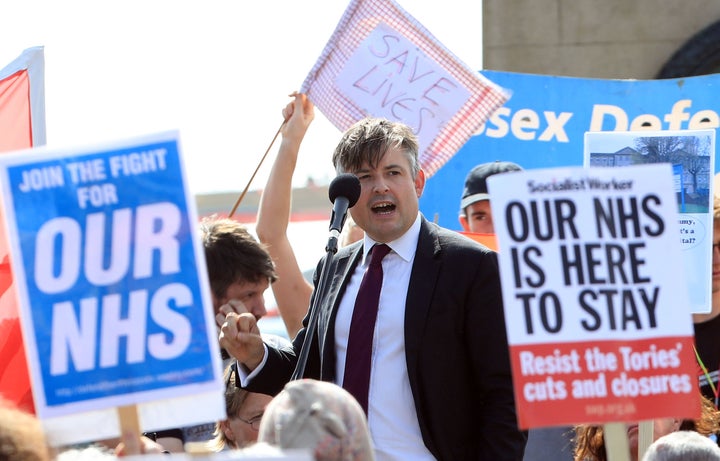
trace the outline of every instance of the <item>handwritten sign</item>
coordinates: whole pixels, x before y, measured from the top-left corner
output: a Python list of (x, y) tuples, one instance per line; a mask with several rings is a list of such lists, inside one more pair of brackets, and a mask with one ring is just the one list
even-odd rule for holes
[(681, 262), (677, 214), (670, 165), (664, 164), (618, 168), (562, 168), (525, 171), (510, 175), (497, 175), (488, 179), (498, 243), (504, 302), (520, 427), (525, 428), (586, 422), (637, 421), (669, 416), (697, 417), (699, 395), (695, 383), (692, 322), (689, 310), (681, 308), (688, 298), (682, 272), (674, 270)]
[(363, 42), (358, 46), (336, 78), (336, 86), (359, 107), (369, 114), (403, 122), (413, 128), (421, 146), (429, 146), (449, 119), (457, 113), (470, 96), (468, 90), (444, 68), (432, 60), (415, 45), (401, 34), (383, 23), (379, 23)]
[(300, 88), (338, 130), (345, 131), (354, 123), (368, 116), (382, 117), (403, 122), (412, 127), (419, 139), (419, 151), (418, 160), (427, 178), (432, 177), (467, 141), (510, 96), (507, 92), (479, 74), (456, 57), (423, 26), (395, 2), (386, 0), (351, 0), (321, 54)]
[(197, 219), (192, 198), (187, 191), (176, 133), (171, 133), (73, 151), (34, 150), (0, 157), (0, 170), (13, 262), (21, 303), (21, 319), (26, 340), (38, 416), (51, 417), (222, 389), (220, 356), (208, 289), (204, 258), (195, 230)]

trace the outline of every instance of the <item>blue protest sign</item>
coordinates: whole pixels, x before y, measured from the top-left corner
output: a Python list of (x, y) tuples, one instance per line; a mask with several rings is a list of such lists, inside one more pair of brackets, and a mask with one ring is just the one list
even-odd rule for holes
[(720, 124), (720, 101), (717, 97), (720, 74), (668, 80), (603, 80), (513, 73), (494, 71), (482, 71), (483, 75), (496, 84), (511, 91), (512, 96), (459, 151), (428, 181), (420, 201), (420, 209), (430, 219), (436, 218), (440, 225), (457, 230), (461, 229), (458, 219), (460, 200), (466, 175), (477, 164), (498, 160), (512, 161), (526, 169), (583, 165), (584, 132), (594, 131), (679, 130), (717, 128)]
[(166, 133), (97, 147), (69, 150), (36, 149), (0, 157), (0, 176), (13, 265), (21, 304), (21, 314), (38, 415), (53, 417), (91, 409), (101, 409), (223, 388), (218, 341), (211, 307), (204, 258), (196, 232), (196, 211), (187, 187), (176, 133)]

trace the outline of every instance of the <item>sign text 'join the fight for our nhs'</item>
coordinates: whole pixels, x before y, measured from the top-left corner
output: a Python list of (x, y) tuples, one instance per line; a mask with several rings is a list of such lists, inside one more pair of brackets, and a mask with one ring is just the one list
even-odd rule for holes
[[(186, 190), (177, 141), (160, 136), (138, 144), (112, 145), (104, 149), (70, 155), (52, 153), (22, 156), (4, 166), (9, 179), (7, 189), (12, 198), (10, 218), (18, 233), (13, 245), (22, 257), (19, 280), (26, 282), (24, 302), (29, 307), (23, 315), (31, 322), (38, 363), (32, 372), (42, 384), (49, 407), (106, 398), (114, 402), (122, 395), (148, 400), (142, 392), (168, 391), (169, 387), (213, 382), (217, 374), (213, 364), (217, 341), (212, 319), (204, 263), (195, 234), (197, 219), (189, 207), (190, 196)], [(174, 382), (169, 376), (180, 377)]]

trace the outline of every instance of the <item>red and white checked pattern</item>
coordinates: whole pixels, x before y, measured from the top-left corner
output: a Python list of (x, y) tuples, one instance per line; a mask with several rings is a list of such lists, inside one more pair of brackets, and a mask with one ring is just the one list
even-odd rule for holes
[(419, 161), (428, 178), (441, 168), (467, 141), (490, 116), (494, 111), (505, 103), (510, 96), (507, 92), (467, 66), (441, 44), (433, 35), (392, 0), (352, 0), (318, 60), (306, 78), (301, 89), (337, 128), (344, 131), (357, 121), (370, 115), (348, 98), (334, 84), (335, 78), (341, 71), (356, 49), (381, 22), (400, 33), (441, 66), (469, 91), (470, 97), (461, 108), (448, 122), (429, 146), (420, 146)]

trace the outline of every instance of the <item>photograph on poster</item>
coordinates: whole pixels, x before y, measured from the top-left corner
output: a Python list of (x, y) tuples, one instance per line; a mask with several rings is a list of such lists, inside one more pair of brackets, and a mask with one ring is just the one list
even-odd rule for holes
[(711, 311), (711, 278), (705, 275), (712, 273), (713, 191), (715, 140), (715, 130), (680, 130), (674, 131), (592, 132), (585, 133), (584, 165), (591, 167), (618, 167), (662, 163), (668, 163), (672, 165), (674, 191), (679, 215), (680, 231), (690, 308), (692, 313), (706, 313)]

